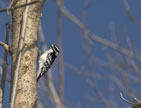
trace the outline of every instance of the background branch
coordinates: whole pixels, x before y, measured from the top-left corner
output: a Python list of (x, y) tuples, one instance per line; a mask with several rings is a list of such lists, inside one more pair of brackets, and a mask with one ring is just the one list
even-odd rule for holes
[[(131, 55), (130, 51), (124, 48), (120, 47), (116, 44), (107, 40), (106, 40), (102, 38), (99, 37), (101, 36), (98, 36), (95, 34), (91, 32), (86, 28), (85, 27), (85, 32), (87, 32), (90, 39), (94, 40), (99, 43), (105, 46), (113, 49), (121, 53), (121, 54), (126, 55), (126, 56), (136, 60), (137, 61), (141, 62), (141, 56), (139, 56)], [(83, 30), (84, 27), (82, 23), (74, 16), (64, 7), (62, 7), (62, 11), (65, 16), (69, 18), (67, 19), (69, 19), (74, 23), (81, 29)]]
[(60, 50), (58, 62), (59, 62), (59, 70), (60, 74), (59, 87), (59, 93), (61, 101), (63, 102), (64, 92), (64, 68), (63, 57), (62, 42), (61, 36), (62, 24), (62, 12), (63, 0), (57, 0), (58, 8), (58, 18), (57, 33), (57, 43), (59, 47)]
[[(12, 7), (4, 8), (5, 9), (0, 9), (0, 12), (13, 11), (15, 9), (21, 8), (29, 5), (35, 4), (41, 1), (39, 0), (35, 0), (37, 1), (34, 1), (27, 3), (16, 6)], [(11, 0), (13, 1), (15, 0)]]
[[(3, 63), (3, 64), (2, 68), (3, 66), (2, 71), (2, 76), (1, 83), (2, 97), (2, 104), (4, 101), (4, 91), (6, 78), (7, 68), (8, 64), (7, 66), (8, 62), (7, 64), (8, 60), (7, 62), (8, 56), (8, 52), (5, 48), (4, 58)], [(6, 25), (6, 45), (8, 45), (9, 41), (10, 25), (9, 21)], [(2, 106), (3, 108), (3, 103)]]
[(9, 46), (1, 41), (0, 40), (0, 44), (8, 53), (9, 50)]
[(123, 5), (124, 3), (126, 13), (130, 20), (135, 24), (140, 27), (141, 27), (141, 22), (138, 22), (131, 14), (130, 8), (127, 0), (123, 0)]

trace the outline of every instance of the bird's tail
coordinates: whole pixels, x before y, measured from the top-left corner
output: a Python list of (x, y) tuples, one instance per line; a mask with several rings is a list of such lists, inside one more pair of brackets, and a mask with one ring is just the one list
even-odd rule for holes
[(37, 74), (37, 82), (38, 82), (41, 76), (40, 77), (41, 71), (41, 64), (39, 64), (39, 66)]

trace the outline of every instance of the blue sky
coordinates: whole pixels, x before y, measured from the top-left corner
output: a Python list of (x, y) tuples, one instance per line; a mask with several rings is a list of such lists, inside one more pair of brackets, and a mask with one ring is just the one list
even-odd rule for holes
[[(135, 46), (139, 51), (141, 50), (140, 45), (140, 41), (141, 37), (140, 36), (141, 32), (140, 28), (129, 19), (125, 12), (125, 8), (123, 4), (122, 0), (89, 0), (89, 5), (87, 11), (86, 27), (92, 32), (100, 37), (111, 41), (111, 35), (110, 26), (113, 25), (115, 26), (115, 31), (117, 39), (120, 44), (123, 48), (128, 48), (127, 45), (124, 29), (125, 28), (127, 29), (130, 36), (130, 38), (133, 42)], [(86, 74), (89, 73), (88, 62), (88, 58), (84, 48), (85, 44), (84, 45), (83, 35), (81, 29), (71, 22), (67, 17), (63, 15), (62, 33), (61, 34), (62, 38), (63, 54), (64, 63), (72, 64), (78, 69), (85, 72)], [(93, 103), (87, 99), (87, 93), (95, 99), (97, 96), (93, 89), (89, 86), (83, 78), (78, 75), (65, 65), (65, 70), (64, 68), (65, 75), (64, 82), (65, 80), (64, 96), (65, 99), (64, 104), (74, 107), (72, 108), (77, 108), (82, 105), (82, 108), (87, 108)], [(41, 23), (46, 40), (47, 46), (50, 43), (56, 43), (57, 35), (57, 7), (56, 3), (52, 0), (46, 0), (42, 13)], [(82, 15), (84, 3), (84, 0), (64, 0), (64, 6), (76, 17), (81, 21), (82, 19)], [(141, 18), (141, 2), (138, 0), (128, 0), (132, 14), (139, 22)], [(92, 50), (95, 56), (102, 60), (106, 62), (108, 61), (102, 47), (102, 45), (92, 40), (91, 41)], [(5, 24), (7, 21), (11, 21), (11, 17), (7, 16), (6, 13), (0, 13), (0, 31), (1, 35), (0, 37), (0, 41), (5, 41)], [(94, 74), (114, 74), (107, 68), (103, 67), (99, 65), (98, 66), (94, 64), (93, 67)], [(97, 79), (96, 81), (101, 92), (104, 92), (110, 85), (110, 81), (104, 80), (102, 75), (101, 79)], [(113, 98), (115, 99), (120, 106), (130, 106), (122, 102), (119, 96), (120, 88), (116, 84), (114, 85), (115, 89)], [(8, 2), (0, 0), (0, 4), (0, 8), (3, 8), (8, 5)], [(100, 101), (94, 106), (97, 108), (106, 108)], [(0, 47), (1, 49), (0, 57), (3, 58), (3, 53), (4, 51), (2, 47)], [(137, 83), (134, 89), (138, 88), (137, 92), (141, 89)], [(109, 92), (106, 94), (106, 98), (109, 99), (111, 94)], [(109, 49), (108, 51), (115, 55), (114, 50)], [(6, 5), (1, 5), (3, 2)], [(57, 64), (55, 62), (54, 66)], [(101, 72), (101, 70), (105, 70)], [(119, 58), (114, 57), (117, 59)], [(138, 97), (141, 98), (141, 96)], [(40, 44), (39, 47), (40, 49)]]

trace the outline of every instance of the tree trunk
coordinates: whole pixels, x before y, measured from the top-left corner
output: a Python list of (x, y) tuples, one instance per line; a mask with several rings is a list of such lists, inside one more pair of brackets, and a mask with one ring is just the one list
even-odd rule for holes
[[(41, 0), (41, 1), (35, 4), (30, 5), (28, 13), (28, 17), (26, 23), (26, 29), (24, 41), (24, 45), (22, 50), (22, 54), (19, 71), (17, 89), (16, 91), (15, 106), (14, 108), (33, 108), (36, 102), (37, 98), (37, 94), (36, 77), (36, 63), (38, 52), (37, 42), (37, 38), (38, 26), (40, 22), (41, 12), (42, 7), (44, 3), (44, 0)], [(12, 45), (11, 49), (12, 53), (12, 64), (11, 77), (12, 82), (11, 86), (13, 83), (13, 76), (14, 76), (17, 53), (18, 46), (21, 29), (22, 20), (23, 14), (25, 7), (21, 7), (23, 8), (20, 8), (13, 10), (12, 15), (13, 29), (12, 33), (13, 33), (12, 41)], [(18, 0), (16, 4), (16, 6), (19, 5), (26, 3), (26, 0)]]

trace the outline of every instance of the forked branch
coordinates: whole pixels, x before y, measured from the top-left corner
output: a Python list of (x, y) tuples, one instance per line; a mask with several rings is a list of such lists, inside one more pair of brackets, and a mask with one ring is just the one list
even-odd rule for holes
[(2, 9), (1, 8), (0, 12), (12, 11), (12, 10), (24, 7), (30, 5), (35, 4), (41, 1), (39, 0), (35, 0), (37, 1), (34, 1), (27, 3), (16, 6), (9, 8), (10, 7)]

